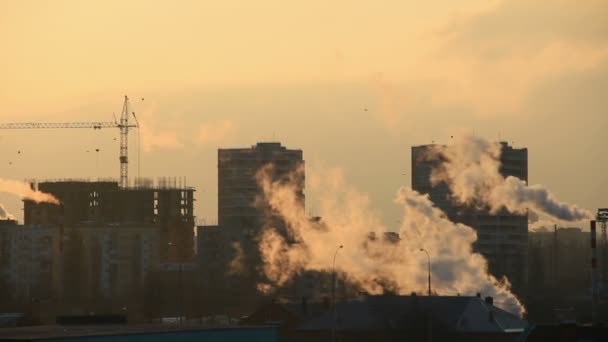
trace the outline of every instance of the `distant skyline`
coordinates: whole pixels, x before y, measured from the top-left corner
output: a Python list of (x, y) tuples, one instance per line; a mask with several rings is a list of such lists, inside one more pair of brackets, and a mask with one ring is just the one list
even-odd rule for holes
[[(279, 141), (289, 149), (303, 149), (308, 174), (318, 174), (330, 167), (342, 167), (348, 181), (370, 197), (372, 206), (382, 213), (386, 225), (396, 227), (402, 209), (392, 203), (400, 185), (410, 185), (410, 145), (445, 143), (464, 128), (486, 137), (529, 149), (529, 182), (547, 185), (561, 200), (593, 210), (608, 206), (608, 161), (606, 157), (608, 114), (608, 28), (606, 1), (493, 1), (386, 1), (375, 3), (360, 1), (311, 1), (296, 5), (279, 1), (151, 2), (142, 0), (95, 3), (76, 1), (5, 1), (0, 4), (0, 38), (4, 52), (0, 60), (0, 122), (113, 121), (112, 113), (120, 114), (123, 94), (130, 96), (141, 123), (141, 177), (186, 177), (189, 184), (197, 188), (194, 214), (210, 223), (217, 219), (217, 148), (246, 147), (265, 141)], [(0, 179), (118, 178), (118, 130), (64, 130), (0, 131)], [(20, 199), (0, 193), (0, 203), (21, 220)], [(131, 132), (130, 177), (138, 175), (137, 131)], [(307, 192), (307, 210), (315, 211), (315, 193)]]

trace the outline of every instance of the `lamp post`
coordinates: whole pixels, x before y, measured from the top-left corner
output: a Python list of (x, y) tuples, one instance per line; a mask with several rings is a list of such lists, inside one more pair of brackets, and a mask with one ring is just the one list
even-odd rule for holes
[(340, 245), (336, 250), (333, 258), (332, 269), (332, 306), (334, 305), (335, 301), (335, 278), (335, 262), (337, 254), (339, 251), (339, 250), (343, 248), (343, 245)]
[(420, 251), (422, 251), (426, 253), (428, 261), (428, 296), (431, 296), (431, 265), (430, 258), (429, 254), (427, 250), (423, 248), (421, 248)]
[(332, 328), (331, 335), (331, 342), (335, 341), (335, 326), (337, 318), (336, 312), (335, 299), (335, 284), (336, 280), (335, 271), (335, 262), (338, 251), (343, 248), (343, 245), (340, 245), (336, 250), (334, 254), (332, 265), (332, 302), (331, 302), (333, 314)]

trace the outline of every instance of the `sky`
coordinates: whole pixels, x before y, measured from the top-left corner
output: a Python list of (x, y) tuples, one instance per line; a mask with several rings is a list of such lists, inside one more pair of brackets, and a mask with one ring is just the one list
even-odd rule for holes
[[(123, 96), (128, 94), (142, 127), (130, 135), (130, 177), (182, 177), (197, 189), (195, 211), (199, 223), (213, 224), (217, 217), (217, 148), (248, 147), (260, 141), (280, 141), (289, 148), (303, 149), (308, 172), (321, 174), (329, 167), (343, 168), (347, 180), (367, 195), (388, 226), (396, 225), (402, 210), (393, 203), (399, 186), (411, 184), (410, 149), (412, 145), (449, 142), (451, 135), (467, 130), (487, 138), (506, 141), (529, 150), (529, 181), (547, 186), (562, 200), (591, 210), (608, 206), (608, 162), (605, 149), (608, 145), (608, 2), (604, 1), (391, 1), (185, 1), (0, 1), (0, 122), (110, 121), (121, 112)], [(0, 130), (0, 179), (118, 178), (118, 130), (62, 130)], [(22, 217), (20, 198), (0, 193), (0, 202), (18, 218)], [(307, 210), (315, 214), (315, 193), (308, 191)]]

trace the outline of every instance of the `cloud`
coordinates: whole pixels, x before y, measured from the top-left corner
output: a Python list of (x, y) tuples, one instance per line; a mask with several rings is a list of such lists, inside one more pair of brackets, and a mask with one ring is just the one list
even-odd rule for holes
[(139, 124), (139, 128), (138, 136), (141, 146), (145, 152), (150, 152), (159, 149), (177, 149), (181, 148), (185, 145), (180, 138), (180, 135), (174, 124), (161, 115), (157, 103), (153, 100), (147, 99), (144, 101), (143, 99), (131, 104), (137, 111), (137, 117)]
[(232, 121), (228, 120), (222, 120), (224, 121), (213, 122), (200, 124), (198, 130), (197, 134), (194, 140), (196, 144), (206, 145), (223, 143), (235, 137), (237, 129), (235, 125)]
[(392, 133), (397, 125), (405, 126), (412, 121), (412, 116), (419, 116), (429, 112), (461, 111), (474, 117), (489, 118), (530, 114), (529, 102), (535, 91), (549, 80), (554, 80), (563, 75), (585, 73), (602, 69), (608, 62), (608, 24), (604, 13), (608, 13), (608, 3), (604, 1), (587, 1), (584, 5), (577, 1), (559, 0), (550, 3), (519, 0), (497, 2), (480, 10), (464, 13), (457, 12), (408, 41), (409, 51), (401, 53), (401, 66), (394, 62), (378, 67), (382, 75), (381, 83), (374, 77), (372, 94), (376, 96), (379, 107), (373, 114)]
[(158, 128), (149, 123), (140, 122), (140, 126), (139, 128), (142, 147), (145, 152), (149, 152), (156, 149), (173, 149), (182, 148), (184, 145), (179, 139), (176, 131), (161, 129)]
[(528, 95), (545, 79), (569, 72), (579, 72), (596, 68), (608, 60), (608, 26), (603, 14), (608, 11), (608, 5), (603, 1), (591, 1), (581, 5), (578, 1), (560, 0), (550, 3), (517, 0), (502, 2), (497, 6), (471, 16), (457, 17), (448, 24), (435, 36), (436, 42), (428, 62), (420, 69), (430, 71), (429, 75), (443, 81), (446, 87), (441, 91), (436, 92), (435, 100), (455, 104), (468, 105), (479, 114), (486, 115), (507, 112), (520, 112)]

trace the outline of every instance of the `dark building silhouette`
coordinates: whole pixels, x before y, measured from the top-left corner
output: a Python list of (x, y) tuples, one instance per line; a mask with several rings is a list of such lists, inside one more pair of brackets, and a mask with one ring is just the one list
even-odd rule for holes
[(53, 294), (54, 266), (56, 259), (54, 251), (54, 229), (49, 225), (21, 225), (13, 220), (0, 220), (0, 312), (27, 312), (36, 316), (38, 321), (41, 317), (41, 311), (49, 307), (48, 303)]
[[(252, 225), (260, 227), (268, 221), (268, 213), (263, 201), (254, 205), (257, 198), (264, 197), (256, 179), (256, 173), (262, 168), (268, 165), (272, 165), (273, 180), (287, 179), (294, 172), (304, 165), (302, 150), (289, 150), (277, 142), (258, 143), (250, 148), (218, 149), (218, 226), (225, 228), (247, 229)], [(298, 195), (304, 207), (304, 179), (302, 171), (302, 177), (297, 179), (298, 186), (301, 190)]]
[(380, 295), (363, 298), (358, 300), (338, 303), (335, 308), (318, 303), (308, 303), (304, 302), (297, 304), (273, 303), (262, 306), (242, 321), (246, 325), (278, 325), (281, 341), (327, 341), (331, 340), (342, 341), (519, 341), (528, 327), (528, 322), (493, 305), (493, 298), (438, 296), (410, 296)]
[(198, 253), (202, 276), (205, 280), (203, 286), (209, 300), (224, 304), (221, 309), (236, 312), (244, 312), (252, 307), (260, 294), (256, 286), (264, 280), (261, 257), (258, 248), (258, 237), (265, 227), (272, 227), (286, 233), (285, 224), (281, 217), (272, 211), (258, 182), (256, 176), (262, 168), (269, 167), (269, 174), (273, 181), (290, 182), (296, 187), (296, 194), (304, 211), (304, 163), (302, 150), (291, 150), (277, 142), (258, 143), (248, 148), (218, 149), (218, 226), (198, 226)]
[(193, 212), (194, 188), (180, 186), (163, 178), (156, 187), (150, 184), (127, 188), (119, 188), (118, 183), (111, 181), (90, 182), (86, 181), (70, 181), (42, 182), (37, 185), (38, 190), (55, 195), (62, 204), (57, 205), (24, 200), (24, 224), (50, 224), (66, 228), (82, 224), (132, 224), (156, 226), (160, 229), (159, 251), (161, 260), (182, 261), (194, 258), (194, 217)]
[[(490, 272), (497, 277), (507, 276), (513, 287), (514, 292), (521, 296), (525, 296), (527, 280), (527, 255), (528, 221), (527, 215), (512, 214), (504, 210), (492, 215), (488, 210), (482, 210), (466, 207), (455, 203), (451, 200), (449, 186), (443, 182), (435, 185), (431, 184), (430, 176), (433, 168), (440, 164), (441, 160), (427, 156), (427, 151), (435, 145), (412, 146), (411, 162), (412, 166), (412, 188), (423, 194), (428, 194), (435, 205), (446, 213), (450, 220), (468, 225), (476, 230), (478, 238), (474, 246), (474, 250), (485, 256), (488, 261)], [(515, 149), (506, 142), (501, 142), (502, 151), (500, 159), (501, 164), (500, 171), (503, 176), (513, 176), (528, 182), (528, 152), (526, 148)]]
[[(585, 322), (591, 321), (591, 297), (588, 292), (591, 285), (591, 262), (590, 233), (575, 227), (561, 228), (553, 227), (549, 229), (545, 228), (529, 233), (529, 289), (530, 295), (526, 303), (530, 319), (540, 323)], [(601, 319), (606, 319), (608, 312), (602, 304), (599, 311)], [(599, 245), (600, 252), (604, 251), (606, 247)]]

